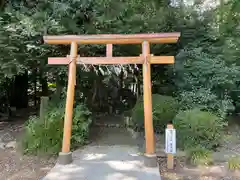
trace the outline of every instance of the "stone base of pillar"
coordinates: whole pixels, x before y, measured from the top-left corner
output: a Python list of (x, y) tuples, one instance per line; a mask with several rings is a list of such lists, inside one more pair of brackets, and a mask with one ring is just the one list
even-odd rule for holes
[(144, 154), (144, 165), (147, 167), (157, 167), (158, 165), (157, 161), (157, 157), (156, 154)]
[(66, 152), (68, 153), (62, 152), (60, 152), (59, 155), (58, 160), (58, 164), (65, 165), (72, 163), (73, 159), (72, 158), (72, 152)]

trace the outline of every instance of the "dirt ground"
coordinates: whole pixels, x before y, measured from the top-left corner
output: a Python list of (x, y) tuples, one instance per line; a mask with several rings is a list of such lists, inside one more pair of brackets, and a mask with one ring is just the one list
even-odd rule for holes
[(52, 168), (55, 162), (55, 159), (46, 160), (38, 159), (34, 157), (25, 157), (13, 151), (6, 150), (4, 151), (0, 150), (0, 179), (3, 180), (38, 180), (45, 176), (48, 171)]
[(36, 157), (23, 156), (19, 151), (16, 145), (20, 136), (21, 136), (23, 129), (23, 121), (14, 121), (10, 122), (2, 121), (0, 123), (0, 180), (38, 180), (45, 176), (48, 171), (53, 167), (56, 161), (55, 157), (47, 159), (42, 158), (40, 159)]

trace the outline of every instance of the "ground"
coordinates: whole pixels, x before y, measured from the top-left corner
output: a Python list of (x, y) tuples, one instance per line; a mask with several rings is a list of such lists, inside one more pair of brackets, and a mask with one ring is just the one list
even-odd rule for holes
[[(230, 157), (235, 156), (240, 156), (240, 128), (238, 124), (234, 123), (230, 123), (223, 142), (222, 143), (222, 147), (216, 152), (212, 154), (214, 162), (214, 164), (210, 166), (204, 166), (200, 167), (200, 166), (196, 167), (191, 165), (187, 162), (183, 152), (178, 155), (175, 160), (175, 169), (169, 172), (166, 167), (166, 157), (162, 156), (161, 151), (159, 154), (158, 160), (161, 173), (163, 180), (192, 180), (190, 179), (199, 180), (240, 180), (240, 171), (236, 170), (237, 171), (231, 171), (228, 169), (227, 162)], [(163, 138), (159, 138), (157, 142), (157, 147), (159, 151), (160, 151), (164, 145), (160, 143)], [(237, 120), (239, 119), (234, 119)]]
[(162, 178), (164, 180), (239, 180), (240, 178), (240, 174), (237, 172), (232, 172), (227, 170), (226, 163), (218, 163), (214, 165), (210, 166), (203, 166), (195, 167), (185, 163), (185, 162), (178, 159), (179, 158), (175, 159), (175, 169), (171, 171), (167, 170), (166, 165), (166, 158), (159, 158), (159, 163), (161, 168), (161, 172)]
[(32, 156), (33, 157), (27, 156), (23, 156), (22, 153), (17, 150), (16, 143), (19, 139), (23, 131), (23, 125), (24, 121), (12, 121), (8, 122), (4, 121), (0, 123), (0, 180), (34, 180), (39, 179), (45, 176), (48, 171), (53, 167), (57, 159), (54, 157), (48, 159), (44, 158), (39, 158)]
[[(16, 143), (19, 139), (23, 130), (23, 125), (24, 121), (0, 122), (0, 180), (35, 180), (44, 177), (55, 164), (56, 162), (56, 157), (47, 158), (41, 158), (24, 156), (17, 150)], [(192, 179), (197, 180), (240, 180), (240, 172), (231, 172), (226, 169), (226, 162), (227, 158), (232, 155), (240, 155), (240, 132), (238, 126), (234, 125), (226, 136), (220, 152), (214, 154), (215, 164), (214, 166), (206, 167), (193, 167), (186, 164), (184, 158), (179, 156), (176, 161), (176, 166), (175, 170), (171, 172), (166, 170), (166, 160), (164, 156), (158, 156), (159, 166), (163, 180), (188, 180)], [(97, 144), (101, 139), (99, 134), (107, 134), (108, 138), (103, 139), (113, 144), (118, 140), (118, 144), (130, 142), (130, 138), (124, 136), (120, 139), (114, 135), (115, 128), (108, 127), (108, 131), (106, 132), (106, 128), (103, 122), (109, 125), (111, 122), (116, 121), (117, 117), (108, 117), (101, 121), (100, 119), (98, 126), (92, 129), (90, 141)], [(163, 147), (163, 138), (156, 134), (157, 147), (159, 152)], [(144, 144), (144, 139), (136, 137), (136, 141), (140, 146)], [(120, 132), (123, 125), (122, 122), (118, 124), (114, 123), (110, 126), (117, 126)]]

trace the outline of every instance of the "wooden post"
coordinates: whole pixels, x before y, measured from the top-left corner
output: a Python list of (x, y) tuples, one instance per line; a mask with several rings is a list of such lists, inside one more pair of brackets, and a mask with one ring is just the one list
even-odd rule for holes
[(46, 96), (42, 96), (41, 99), (40, 106), (40, 110), (39, 114), (41, 122), (42, 120), (43, 122), (45, 117), (48, 104), (48, 102), (49, 98)]
[(44, 125), (46, 128), (47, 123), (45, 118), (47, 111), (48, 103), (49, 99), (50, 98), (46, 96), (42, 96), (41, 99), (40, 106), (40, 110), (39, 114), (41, 122), (42, 121), (44, 121)]
[(67, 153), (70, 152), (70, 143), (71, 139), (72, 123), (73, 110), (74, 98), (75, 89), (76, 71), (76, 66), (77, 52), (78, 46), (76, 42), (72, 42), (71, 45), (70, 59), (69, 66), (68, 82), (67, 95), (65, 112), (64, 127), (63, 138), (62, 151), (63, 153)]
[(144, 117), (145, 129), (146, 149), (146, 153), (147, 155), (151, 155), (155, 154), (154, 132), (153, 128), (152, 115), (152, 100), (151, 81), (151, 65), (149, 61), (150, 56), (150, 47), (149, 42), (145, 41), (142, 44), (142, 54), (145, 59), (145, 61), (143, 64), (143, 83), (144, 89), (143, 87), (144, 105)]

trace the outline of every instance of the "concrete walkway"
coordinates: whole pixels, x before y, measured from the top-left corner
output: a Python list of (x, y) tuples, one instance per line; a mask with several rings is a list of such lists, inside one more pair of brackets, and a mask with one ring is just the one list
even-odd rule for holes
[(149, 180), (161, 180), (158, 166), (155, 168), (145, 168), (143, 161), (143, 157), (139, 151), (136, 140), (134, 140), (128, 131), (124, 128), (116, 128), (96, 127), (93, 131), (91, 139), (92, 143), (84, 148), (73, 152), (73, 163), (65, 166), (57, 164), (49, 173), (43, 180)]
[(160, 180), (159, 168), (146, 168), (143, 164), (143, 158), (137, 151), (137, 147), (127, 146), (120, 145), (121, 146), (89, 146), (81, 150), (73, 152), (74, 160), (73, 164), (63, 166), (61, 165), (56, 165), (51, 171), (43, 180)]

